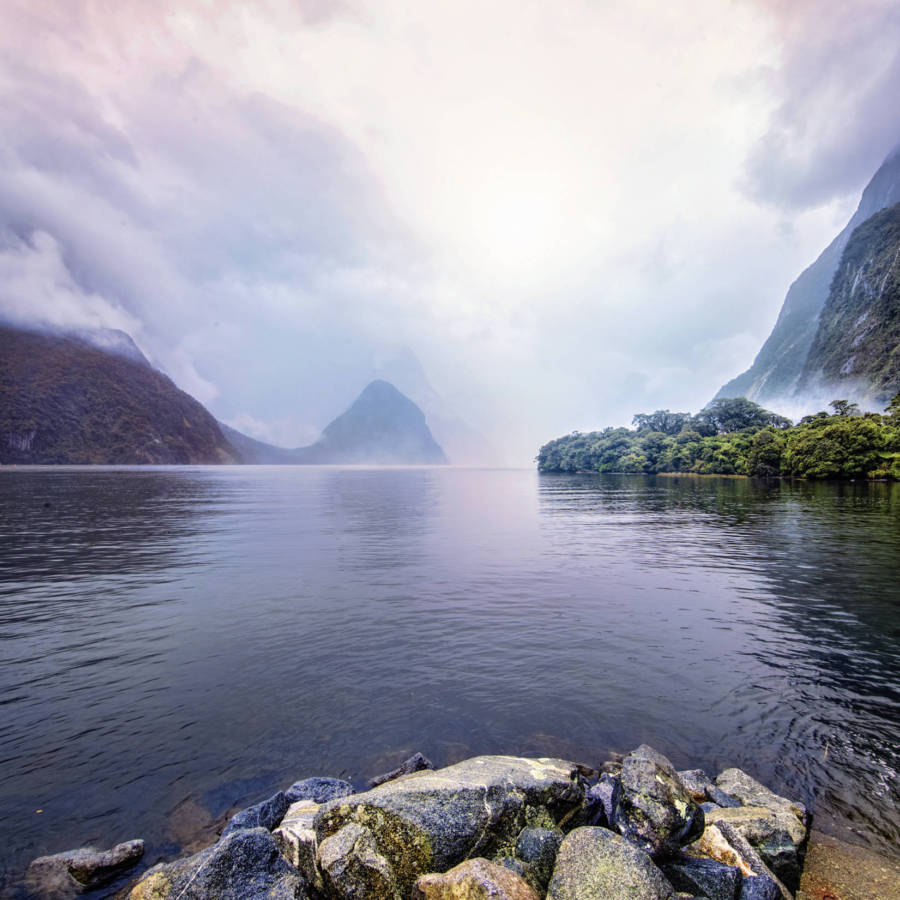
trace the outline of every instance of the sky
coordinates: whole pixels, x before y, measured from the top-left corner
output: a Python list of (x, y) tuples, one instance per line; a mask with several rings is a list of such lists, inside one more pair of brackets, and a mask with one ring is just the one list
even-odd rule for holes
[(695, 0), (690, 3), (499, 0), (256, 0), (251, 4), (219, 0), (0, 0), (0, 317), (20, 324), (125, 329), (155, 364), (224, 421), (264, 440), (292, 447), (311, 442), (372, 378), (389, 371), (422, 379), (396, 361), (417, 358), (442, 408), (488, 438), (496, 461), (528, 465), (540, 444), (563, 433), (629, 423), (633, 413), (661, 408), (696, 411), (730, 378), (747, 368), (771, 329), (789, 284), (845, 225), (867, 180), (900, 139), (900, 6), (891, 0)]

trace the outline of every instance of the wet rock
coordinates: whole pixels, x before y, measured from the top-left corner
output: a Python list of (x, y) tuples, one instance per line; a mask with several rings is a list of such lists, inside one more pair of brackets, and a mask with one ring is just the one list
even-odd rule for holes
[(624, 758), (621, 776), (621, 794), (614, 816), (616, 829), (654, 857), (663, 857), (677, 852), (681, 847), (699, 837), (704, 828), (704, 813), (683, 783), (667, 758), (647, 745), (642, 745)]
[(801, 850), (806, 837), (806, 828), (794, 813), (782, 808), (776, 811), (761, 807), (743, 806), (738, 808), (720, 809), (710, 812), (707, 818), (708, 823), (727, 823), (733, 826), (760, 855), (766, 864), (780, 880), (793, 890), (798, 887), (802, 867)]
[(510, 869), (481, 858), (476, 858), (465, 861), (443, 874), (427, 874), (418, 878), (413, 889), (412, 900), (540, 900), (539, 895), (525, 879)]
[(743, 879), (741, 870), (711, 859), (680, 857), (662, 865), (662, 869), (667, 878), (677, 890), (706, 897), (710, 900), (738, 900)]
[(349, 796), (355, 792), (352, 786), (349, 782), (333, 778), (315, 777), (298, 781), (293, 784), (284, 792), (290, 805), (301, 801), (312, 801), (318, 804), (324, 803), (334, 799)]
[(318, 853), (318, 862), (326, 889), (330, 896), (355, 900), (397, 900), (401, 898), (390, 864), (378, 851), (373, 834), (367, 827), (354, 823), (350, 823), (341, 828), (338, 832), (321, 843)]
[(128, 895), (131, 900), (264, 900), (304, 900), (308, 897), (301, 878), (280, 855), (272, 835), (264, 827), (234, 831), (209, 848), (188, 858), (156, 866), (149, 870)]
[(144, 843), (139, 839), (118, 844), (109, 850), (102, 851), (92, 848), (81, 848), (35, 859), (29, 864), (25, 877), (25, 884), (30, 892), (48, 900), (63, 900), (110, 883), (140, 860), (144, 853)]
[(300, 872), (309, 885), (321, 889), (321, 877), (316, 863), (317, 841), (314, 826), (314, 819), (320, 805), (310, 800), (302, 800), (291, 805), (278, 827), (273, 833), (274, 840), (283, 857)]
[(535, 828), (525, 828), (520, 832), (515, 845), (515, 857), (529, 865), (527, 873), (542, 889), (546, 889), (553, 871), (557, 854), (564, 836), (561, 830), (557, 829)]
[(702, 769), (680, 770), (677, 774), (696, 802), (702, 805), (706, 802), (711, 802), (720, 807), (737, 807), (741, 805), (740, 801), (716, 785)]
[(315, 827), (321, 850), (324, 841), (352, 822), (371, 829), (378, 851), (390, 864), (402, 895), (408, 896), (416, 879), (423, 874), (445, 871), (469, 857), (511, 854), (517, 836), (524, 827), (553, 828), (574, 809), (581, 809), (585, 791), (575, 765), (561, 760), (483, 756), (435, 771), (422, 771), (383, 784), (369, 791), (324, 804), (316, 816)]
[(804, 805), (776, 794), (757, 781), (748, 774), (737, 768), (729, 768), (716, 777), (716, 785), (728, 794), (735, 798), (744, 806), (764, 807), (775, 812), (790, 812), (805, 826), (807, 822), (807, 812)]
[(287, 795), (280, 791), (266, 800), (239, 812), (232, 818), (222, 833), (222, 838), (238, 830), (262, 827), (271, 832), (277, 827), (290, 806)]
[(621, 793), (621, 782), (619, 777), (604, 773), (597, 784), (591, 786), (586, 792), (586, 824), (614, 828), (615, 812), (618, 806)]
[(606, 829), (593, 827), (582, 827), (574, 830), (567, 835), (560, 848), (547, 894), (547, 900), (670, 900), (675, 890), (647, 854), (622, 837)]
[(373, 788), (402, 776), (425, 770), (433, 770), (435, 766), (422, 754), (418, 752), (403, 762), (396, 768), (388, 772), (371, 779), (368, 783), (369, 787)]

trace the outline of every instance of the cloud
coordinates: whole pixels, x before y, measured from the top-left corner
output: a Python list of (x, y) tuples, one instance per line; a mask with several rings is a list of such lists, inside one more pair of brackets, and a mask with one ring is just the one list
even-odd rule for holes
[(834, 235), (858, 191), (894, 138), (887, 102), (896, 80), (896, 16), (886, 4), (860, 2), (854, 17), (808, 4), (695, 2), (686, 9), (643, 0), (626, 5), (459, 0), (422, 4), (401, 0), (326, 2), (199, 0), (102, 4), (93, 0), (7, 0), (0, 42), (0, 223), (3, 263), (19, 272), (0, 294), (0, 313), (18, 317), (120, 317), (156, 363), (222, 418), (300, 446), (354, 398), (389, 347), (409, 346), (422, 361), (434, 389), (471, 424), (496, 434), (524, 462), (554, 433), (624, 421), (643, 407), (697, 408), (749, 361), (771, 327), (788, 284)]
[(900, 8), (891, 0), (861, 0), (851, 3), (798, 2), (794, 0), (764, 0), (761, 6), (771, 14), (772, 38), (780, 50), (777, 63), (758, 77), (764, 82), (773, 106), (768, 126), (749, 151), (744, 183), (751, 196), (782, 209), (802, 209), (826, 203), (839, 196), (856, 195), (891, 149), (900, 143), (900, 118), (897, 114), (897, 98), (900, 94)]

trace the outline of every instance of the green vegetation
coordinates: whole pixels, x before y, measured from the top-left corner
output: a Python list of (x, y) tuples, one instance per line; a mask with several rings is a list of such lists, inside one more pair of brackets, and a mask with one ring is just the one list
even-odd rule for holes
[(888, 478), (900, 480), (900, 394), (896, 395), (884, 414), (872, 413), (860, 414), (855, 404), (840, 399), (831, 403), (833, 413), (821, 412), (805, 417), (796, 424), (743, 398), (715, 400), (696, 416), (663, 410), (634, 416), (633, 428), (611, 428), (589, 433), (576, 432), (543, 445), (536, 460), (541, 472), (673, 473), (680, 472), (768, 477), (788, 476), (818, 479), (833, 478)]

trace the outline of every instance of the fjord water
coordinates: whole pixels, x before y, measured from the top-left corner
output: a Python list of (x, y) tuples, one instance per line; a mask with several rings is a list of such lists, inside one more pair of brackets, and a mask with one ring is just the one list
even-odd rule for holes
[(552, 754), (598, 765), (610, 752), (650, 742), (681, 767), (743, 767), (770, 785), (811, 805), (819, 827), (896, 855), (900, 835), (897, 775), (900, 755), (900, 485), (820, 484), (681, 477), (539, 475), (528, 470), (240, 468), (0, 469), (0, 853), (9, 883), (28, 858), (93, 842), (103, 846), (139, 836), (148, 840), (148, 862), (191, 843), (191, 828), (308, 775), (337, 775), (361, 781), (418, 748), (440, 765), (477, 753)]

